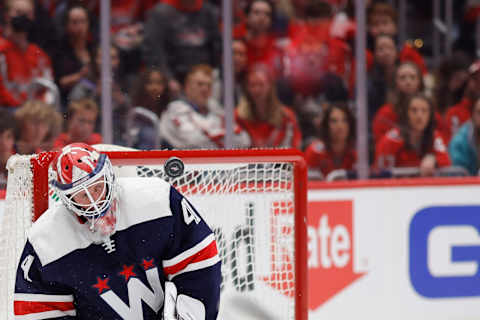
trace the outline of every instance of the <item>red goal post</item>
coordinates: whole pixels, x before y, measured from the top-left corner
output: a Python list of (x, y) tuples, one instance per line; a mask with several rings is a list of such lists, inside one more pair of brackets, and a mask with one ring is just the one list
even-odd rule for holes
[[(158, 176), (167, 180), (191, 200), (214, 231), (222, 262), (222, 297), (219, 319), (234, 319), (229, 312), (238, 314), (238, 319), (261, 316), (282, 319), (306, 320), (308, 316), (307, 297), (307, 235), (306, 228), (307, 168), (301, 152), (293, 149), (281, 149), (277, 150), (262, 149), (258, 150), (182, 150), (168, 151), (106, 151), (119, 176)], [(56, 198), (49, 186), (49, 166), (56, 153), (48, 152), (30, 157), (32, 186), (31, 215), (35, 221)], [(163, 171), (163, 162), (172, 157), (179, 157), (185, 163), (185, 173), (177, 178), (169, 178)], [(3, 294), (0, 294), (0, 311), (3, 303)], [(7, 206), (11, 192), (7, 191)], [(2, 259), (2, 248), (0, 248), (0, 264)], [(13, 292), (7, 292), (10, 300)], [(4, 243), (0, 236), (0, 246)]]

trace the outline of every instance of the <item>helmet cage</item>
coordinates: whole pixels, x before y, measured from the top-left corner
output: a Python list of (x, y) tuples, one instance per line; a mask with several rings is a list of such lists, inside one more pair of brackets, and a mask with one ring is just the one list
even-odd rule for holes
[[(53, 185), (57, 190), (60, 198), (67, 208), (79, 216), (88, 219), (91, 223), (91, 230), (94, 227), (96, 220), (106, 214), (110, 208), (115, 195), (115, 178), (112, 165), (110, 161), (106, 155), (100, 154), (99, 158), (96, 166), (92, 172), (77, 180), (71, 183), (63, 184), (55, 180), (51, 181)], [(84, 192), (90, 203), (86, 204), (81, 204), (74, 200), (75, 196), (82, 192)], [(99, 196), (96, 200), (89, 190), (90, 187), (100, 186), (102, 189)]]

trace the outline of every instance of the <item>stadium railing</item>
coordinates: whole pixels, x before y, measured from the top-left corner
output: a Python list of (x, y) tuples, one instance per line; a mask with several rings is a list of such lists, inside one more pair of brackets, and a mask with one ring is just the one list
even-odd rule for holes
[[(370, 178), (380, 179), (391, 178), (411, 178), (420, 176), (420, 169), (417, 167), (404, 167), (400, 168), (392, 168), (388, 170), (383, 170), (371, 173)], [(325, 178), (321, 173), (316, 170), (309, 170), (308, 179), (315, 180), (335, 181), (348, 180), (353, 180), (357, 179), (357, 171), (341, 169), (330, 172)], [(452, 167), (447, 167), (436, 169), (434, 176), (439, 177), (465, 177), (470, 175), (468, 171), (465, 168), (457, 166), (450, 166)]]

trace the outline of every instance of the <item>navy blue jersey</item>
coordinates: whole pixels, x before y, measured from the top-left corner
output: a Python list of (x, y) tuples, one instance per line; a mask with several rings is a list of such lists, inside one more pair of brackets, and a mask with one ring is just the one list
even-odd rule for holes
[(29, 230), (28, 239), (21, 257), (17, 272), (14, 302), (15, 317), (21, 319), (159, 319), (163, 305), (165, 280), (175, 282), (179, 295), (184, 294), (201, 301), (205, 307), (206, 319), (217, 319), (221, 277), (219, 260), (215, 239), (211, 230), (190, 203), (178, 192), (166, 182), (158, 178), (121, 178), (119, 182), (119, 211), (117, 219), (117, 229), (108, 242), (96, 244), (89, 238), (87, 226), (80, 224), (77, 218), (62, 205), (47, 210)]

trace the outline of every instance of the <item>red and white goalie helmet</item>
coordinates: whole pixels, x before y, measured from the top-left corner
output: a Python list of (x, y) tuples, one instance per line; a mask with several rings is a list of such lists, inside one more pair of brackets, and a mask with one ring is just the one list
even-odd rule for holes
[(91, 224), (90, 229), (93, 231), (96, 221), (102, 218), (110, 210), (115, 199), (116, 189), (115, 177), (111, 163), (109, 159), (105, 154), (101, 154), (92, 147), (83, 143), (73, 143), (64, 147), (54, 160), (52, 164), (52, 168), (56, 177), (51, 183), (55, 187), (59, 197), (66, 207), (80, 217), (86, 218)]

